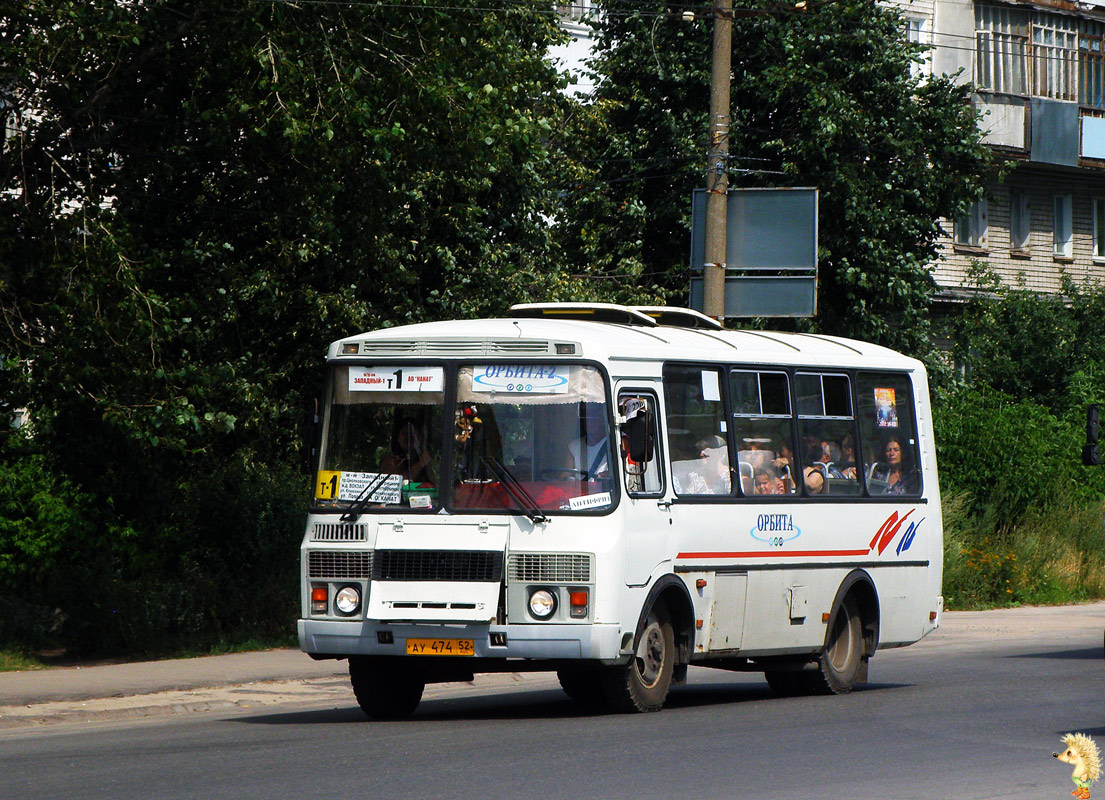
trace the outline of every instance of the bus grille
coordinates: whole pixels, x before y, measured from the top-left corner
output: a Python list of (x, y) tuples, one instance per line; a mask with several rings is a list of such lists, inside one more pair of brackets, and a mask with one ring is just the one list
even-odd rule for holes
[(360, 524), (355, 525), (318, 523), (314, 526), (311, 541), (331, 541), (335, 542), (366, 541), (366, 525)]
[(565, 583), (589, 583), (591, 579), (591, 556), (583, 554), (552, 554), (516, 553), (510, 555), (508, 573), (510, 580), (520, 582)]
[(369, 579), (372, 574), (373, 554), (369, 552), (347, 551), (309, 551), (308, 556), (308, 579)]
[(502, 573), (502, 554), (498, 552), (482, 551), (394, 550), (380, 550), (375, 553), (373, 579), (383, 581), (452, 581), (459, 582), (500, 581)]

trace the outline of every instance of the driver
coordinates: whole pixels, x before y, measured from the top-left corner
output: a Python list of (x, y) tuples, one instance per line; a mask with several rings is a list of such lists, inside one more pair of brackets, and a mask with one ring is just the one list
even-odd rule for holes
[(580, 422), (581, 436), (568, 442), (568, 458), (566, 464), (567, 468), (580, 474), (581, 480), (592, 481), (597, 479), (610, 477), (610, 459), (607, 432), (607, 422), (602, 403), (584, 403)]

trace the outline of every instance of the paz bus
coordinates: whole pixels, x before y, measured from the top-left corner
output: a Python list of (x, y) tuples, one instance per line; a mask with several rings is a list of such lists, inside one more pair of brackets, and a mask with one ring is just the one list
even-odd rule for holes
[(873, 344), (821, 335), (728, 330), (698, 312), (675, 308), (549, 303), (513, 306), (508, 318), (420, 323), (347, 337), (330, 345), (328, 387), (313, 437), (314, 492), (301, 549), (300, 647), (315, 659), (347, 659), (354, 696), (368, 717), (394, 720), (414, 713), (427, 683), (472, 680), (475, 673), (554, 671), (568, 697), (585, 706), (625, 712), (657, 711), (691, 665), (762, 673), (776, 694), (843, 693), (867, 681), (869, 659), (880, 649), (910, 645), (938, 627), (941, 613), (942, 533), (936, 460), (926, 374), (921, 362)]

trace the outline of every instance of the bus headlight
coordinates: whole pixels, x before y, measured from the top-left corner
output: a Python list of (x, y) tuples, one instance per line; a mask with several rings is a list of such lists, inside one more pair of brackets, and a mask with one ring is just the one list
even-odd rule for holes
[(344, 586), (335, 594), (334, 604), (337, 611), (342, 614), (347, 615), (355, 614), (359, 610), (361, 603), (361, 593), (359, 588), (355, 586)]
[(537, 619), (542, 620), (550, 618), (555, 613), (557, 605), (556, 597), (551, 591), (544, 589), (539, 589), (531, 593), (529, 600), (529, 609), (532, 616)]

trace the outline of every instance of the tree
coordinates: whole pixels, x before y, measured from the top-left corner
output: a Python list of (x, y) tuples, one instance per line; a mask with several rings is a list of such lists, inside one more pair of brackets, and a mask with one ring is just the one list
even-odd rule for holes
[[(36, 446), (103, 514), (132, 526), (138, 536), (116, 575), (136, 575), (146, 568), (171, 571), (180, 582), (211, 573), (234, 537), (210, 502), (257, 492), (273, 492), (272, 509), (304, 494), (286, 472), (294, 462), (304, 398), (317, 391), (326, 343), (350, 332), (436, 317), (461, 317), (501, 310), (510, 302), (572, 290), (558, 270), (546, 221), (556, 201), (546, 141), (560, 114), (562, 80), (542, 56), (560, 34), (546, 4), (524, 0), (341, 3), (73, 0), (28, 0), (0, 19), (0, 58), (5, 98), (23, 127), (5, 146), (0, 171), (0, 368), (6, 406), (30, 408)], [(255, 536), (292, 536), (303, 520), (272, 532), (252, 515)]]
[[(944, 76), (921, 78), (912, 71), (922, 51), (904, 40), (901, 15), (862, 0), (836, 0), (797, 7), (747, 2), (737, 6), (733, 37), (732, 125), (730, 143), (732, 184), (747, 186), (816, 186), (820, 189), (818, 318), (812, 324), (822, 332), (844, 334), (920, 351), (927, 339), (929, 303), (934, 287), (928, 266), (937, 256), (938, 218), (951, 218), (982, 194), (990, 163), (965, 87)], [(688, 285), (689, 206), (692, 189), (702, 185), (708, 108), (710, 27), (706, 21), (686, 23), (677, 8), (659, 3), (631, 5), (609, 0), (602, 4), (594, 69), (597, 85), (592, 107), (574, 130), (588, 140), (587, 176), (567, 198), (563, 233), (573, 257), (609, 275), (625, 264), (657, 282), (668, 296), (680, 298)]]

